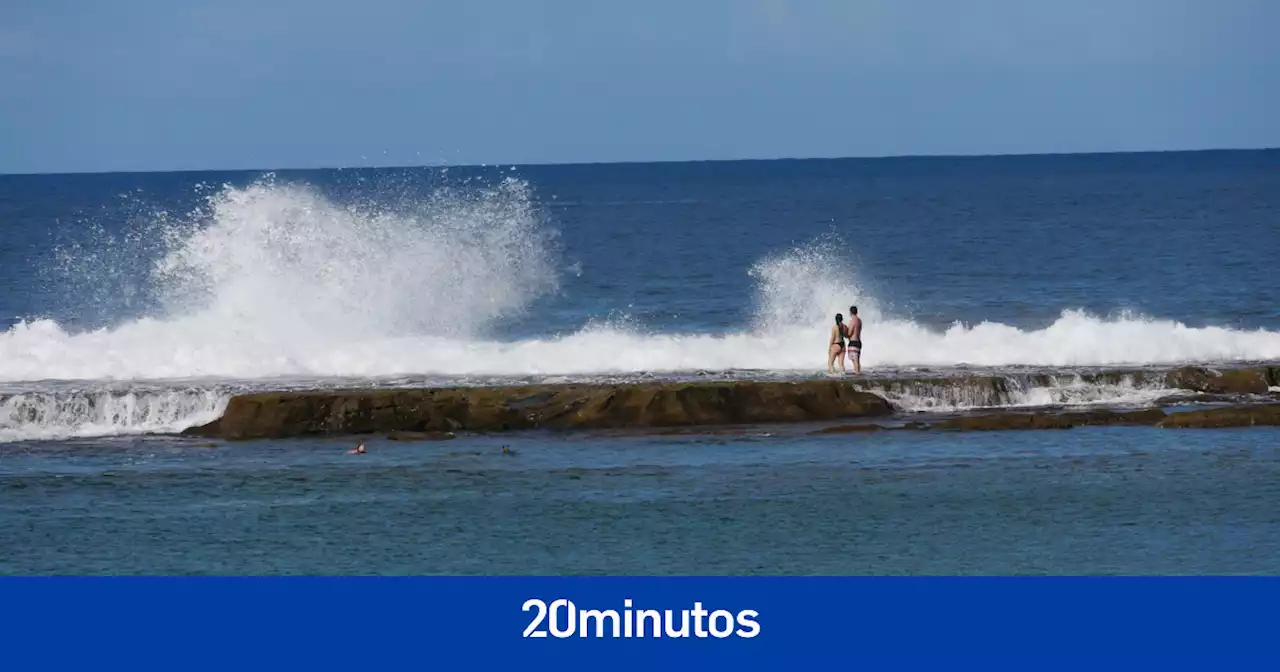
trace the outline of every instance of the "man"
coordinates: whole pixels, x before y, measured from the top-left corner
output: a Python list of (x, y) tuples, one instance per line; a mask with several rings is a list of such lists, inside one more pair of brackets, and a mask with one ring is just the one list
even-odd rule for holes
[(849, 341), (846, 350), (846, 355), (853, 365), (855, 375), (860, 375), (860, 356), (862, 347), (861, 336), (863, 324), (861, 319), (858, 315), (858, 310), (856, 306), (850, 306), (849, 310), (850, 315), (847, 327)]

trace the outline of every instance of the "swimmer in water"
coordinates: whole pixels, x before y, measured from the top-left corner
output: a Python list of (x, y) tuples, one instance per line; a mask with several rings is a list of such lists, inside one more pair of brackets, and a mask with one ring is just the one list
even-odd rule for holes
[(844, 357), (844, 353), (845, 347), (844, 343), (845, 331), (843, 325), (843, 316), (837, 312), (835, 319), (835, 323), (832, 328), (829, 340), (828, 371), (829, 375), (834, 373), (834, 364), (838, 359), (840, 367), (842, 373), (846, 372)]
[(365, 454), (366, 450), (365, 445), (363, 441), (361, 441), (356, 448), (346, 452), (349, 454)]

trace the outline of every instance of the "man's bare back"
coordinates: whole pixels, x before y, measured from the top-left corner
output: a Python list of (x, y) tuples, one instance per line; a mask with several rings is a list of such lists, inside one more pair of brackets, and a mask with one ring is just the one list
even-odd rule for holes
[(858, 315), (857, 306), (851, 306), (849, 318), (847, 322), (847, 330), (849, 341), (846, 351), (846, 355), (853, 365), (855, 375), (860, 374), (860, 357), (862, 346), (861, 338), (863, 323), (862, 319)]

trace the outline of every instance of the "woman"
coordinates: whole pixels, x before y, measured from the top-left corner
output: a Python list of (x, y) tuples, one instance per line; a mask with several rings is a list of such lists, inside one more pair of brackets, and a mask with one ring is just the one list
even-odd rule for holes
[(843, 316), (837, 312), (829, 340), (828, 371), (829, 374), (834, 374), (833, 364), (838, 360), (840, 365), (841, 373), (846, 372), (844, 353), (845, 349), (845, 330), (843, 324)]

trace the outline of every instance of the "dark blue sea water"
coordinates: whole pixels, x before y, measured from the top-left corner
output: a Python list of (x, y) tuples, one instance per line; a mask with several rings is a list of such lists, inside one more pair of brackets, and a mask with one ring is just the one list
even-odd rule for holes
[[(791, 426), (720, 435), (629, 437), (524, 435), (501, 437), (463, 437), (444, 443), (408, 444), (373, 439), (365, 456), (348, 456), (349, 440), (212, 444), (156, 438), (6, 447), (0, 459), (0, 574), (726, 574), (1280, 574), (1280, 432), (1273, 428), (1209, 431), (1112, 428), (997, 434), (895, 433), (814, 437)], [(503, 455), (503, 443), (514, 445), (516, 455)]]
[(1274, 572), (1277, 546), (1274, 431), (1174, 433), (1132, 428), (973, 437), (898, 433), (839, 440), (774, 429), (696, 439), (520, 436), (521, 457), (504, 462), (490, 439), (465, 436), (441, 445), (381, 445), (355, 467), (336, 443), (306, 441), (204, 446), (164, 436), (216, 417), (236, 390), (299, 387), (703, 377), (771, 378), (821, 375), (831, 317), (856, 303), (865, 322), (863, 364), (868, 374), (1054, 371), (1059, 382), (992, 402), (917, 394), (891, 399), (902, 410), (954, 411), (978, 405), (1142, 405), (1171, 394), (1157, 386), (1095, 385), (1071, 376), (1090, 368), (1280, 361), (1280, 150), (1097, 155), (80, 175), (0, 176), (0, 499), (3, 572), (873, 572)]
[[(557, 244), (514, 251), (542, 254), (544, 248), (559, 286), (503, 306), (527, 312), (468, 324), (489, 337), (508, 332), (543, 336), (576, 331), (589, 321), (627, 314), (643, 329), (665, 332), (722, 332), (746, 329), (758, 315), (758, 285), (747, 275), (760, 261), (816, 243), (834, 267), (814, 269), (816, 281), (832, 283), (852, 299), (873, 300), (892, 315), (932, 327), (989, 320), (1023, 328), (1043, 328), (1071, 309), (1104, 316), (1127, 310), (1190, 324), (1276, 329), (1280, 322), (1280, 289), (1266, 279), (1280, 252), (1276, 228), (1280, 197), (1280, 150), (954, 158), (919, 158), (252, 172), (0, 176), (1, 272), (0, 315), (9, 322), (45, 316), (66, 324), (112, 325), (132, 314), (148, 314), (166, 290), (149, 272), (175, 222), (225, 227), (227, 234), (299, 235), (317, 230), (280, 215), (311, 203), (292, 188), (323, 196), (326, 208), (366, 207), (374, 213), (405, 218), (404, 237), (452, 216), (534, 238), (512, 219), (538, 219), (530, 228), (558, 234)], [(356, 263), (378, 256), (374, 250), (334, 250), (322, 261)], [(521, 181), (528, 191), (485, 195), (505, 177)], [(191, 213), (227, 193), (248, 201), (235, 208), (221, 199), (211, 213)], [(498, 258), (475, 274), (511, 272), (519, 266)], [(250, 191), (265, 175), (275, 175), (266, 195)], [(454, 203), (435, 203), (442, 188), (457, 192)]]

